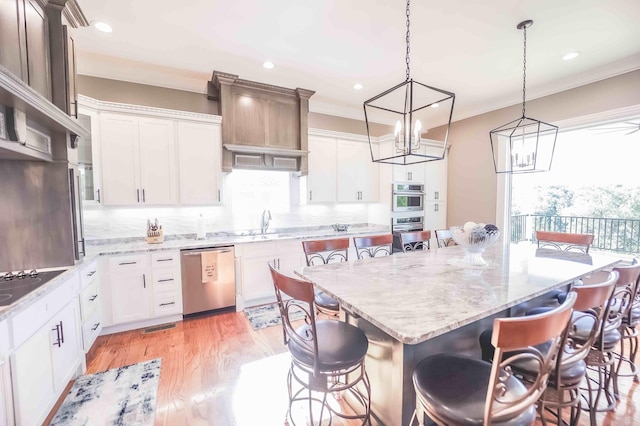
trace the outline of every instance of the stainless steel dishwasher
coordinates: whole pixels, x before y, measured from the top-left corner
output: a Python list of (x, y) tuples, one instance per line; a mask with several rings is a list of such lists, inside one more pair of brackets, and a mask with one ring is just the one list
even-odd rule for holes
[(235, 306), (236, 300), (235, 271), (234, 246), (225, 246), (212, 248), (181, 250), (181, 267), (183, 302), (183, 315), (187, 315), (226, 308)]

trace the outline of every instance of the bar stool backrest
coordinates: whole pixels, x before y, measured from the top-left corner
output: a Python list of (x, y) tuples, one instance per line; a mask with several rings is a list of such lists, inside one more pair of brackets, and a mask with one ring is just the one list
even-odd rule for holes
[[(628, 290), (629, 303), (623, 306), (623, 317), (626, 318), (628, 324), (633, 324), (633, 322), (638, 320), (633, 318), (633, 313), (632, 308), (640, 306), (640, 301), (638, 301), (638, 293), (640, 289), (640, 264), (634, 263), (627, 266), (618, 266), (613, 268), (619, 275), (617, 282), (617, 287), (626, 287)], [(620, 292), (617, 289), (616, 292)]]
[(334, 239), (307, 241), (303, 241), (302, 244), (307, 264), (309, 266), (339, 262), (348, 261), (349, 238), (337, 238), (339, 239)]
[(536, 240), (537, 238), (539, 248), (548, 247), (566, 251), (579, 251), (587, 254), (594, 238), (594, 234), (562, 233), (536, 230)]
[(407, 252), (414, 251), (430, 249), (431, 230), (425, 230), (424, 231), (404, 232), (400, 234), (400, 239), (402, 247), (403, 252)]
[[(562, 337), (572, 313), (572, 309), (577, 297), (576, 292), (570, 292), (562, 305), (550, 311), (535, 315), (520, 317), (496, 318), (494, 322), (492, 337), (492, 343), (495, 349), (485, 406), (484, 423), (486, 425), (507, 420), (535, 404), (546, 388), (550, 371), (553, 367), (558, 353)], [(511, 395), (509, 399), (503, 399), (504, 383), (508, 377), (512, 375), (510, 364), (529, 361), (538, 365), (538, 374), (533, 380), (533, 384), (521, 396), (515, 399)], [(551, 342), (549, 350), (544, 353), (534, 347), (545, 342)]]
[(382, 235), (359, 237), (353, 237), (353, 239), (358, 259), (386, 256), (392, 254), (393, 237), (391, 233)]
[(440, 230), (435, 230), (435, 235), (439, 248), (442, 248), (457, 245), (452, 236), (452, 232), (447, 229), (442, 229)]

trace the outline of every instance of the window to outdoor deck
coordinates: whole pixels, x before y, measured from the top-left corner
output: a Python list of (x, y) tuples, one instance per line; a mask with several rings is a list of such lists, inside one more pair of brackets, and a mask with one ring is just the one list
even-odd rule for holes
[(535, 230), (595, 234), (592, 249), (611, 251), (632, 255), (640, 255), (640, 117), (631, 117), (620, 121), (592, 125), (585, 128), (561, 130), (556, 145), (552, 166), (550, 172), (512, 175), (511, 214), (511, 241), (535, 240)]

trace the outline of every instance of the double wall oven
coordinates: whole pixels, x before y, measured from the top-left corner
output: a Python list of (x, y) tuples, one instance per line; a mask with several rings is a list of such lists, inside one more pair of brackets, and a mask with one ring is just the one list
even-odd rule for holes
[(419, 231), (424, 230), (424, 185), (417, 183), (408, 183), (394, 182), (392, 185), (392, 199), (391, 228), (393, 236), (393, 251), (398, 252), (402, 251), (402, 246), (400, 242), (400, 233), (406, 232)]

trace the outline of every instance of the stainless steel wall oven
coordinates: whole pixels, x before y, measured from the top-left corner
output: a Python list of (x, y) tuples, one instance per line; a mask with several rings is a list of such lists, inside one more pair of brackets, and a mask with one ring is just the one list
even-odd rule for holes
[(423, 211), (424, 195), (424, 184), (406, 183), (392, 183), (392, 212)]

